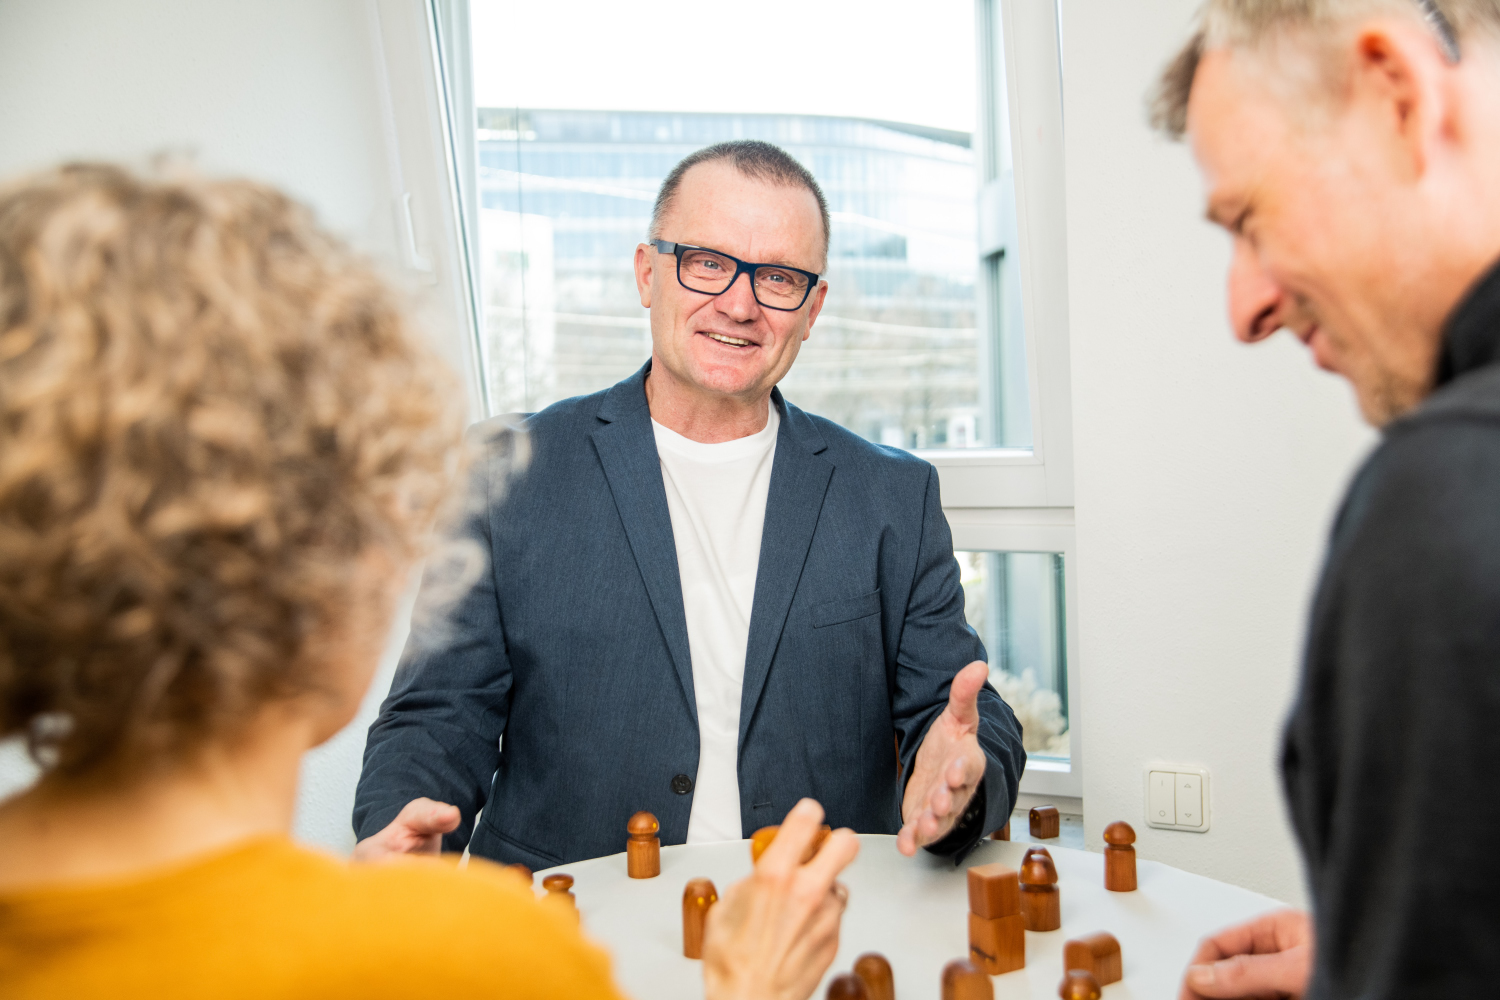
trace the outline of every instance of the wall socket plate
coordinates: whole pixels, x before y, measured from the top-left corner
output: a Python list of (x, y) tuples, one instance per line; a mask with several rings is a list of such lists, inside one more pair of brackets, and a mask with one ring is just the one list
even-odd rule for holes
[(1155, 828), (1200, 833), (1208, 832), (1210, 825), (1210, 782), (1208, 769), (1187, 765), (1157, 763), (1148, 765), (1145, 770), (1145, 812), (1148, 826)]

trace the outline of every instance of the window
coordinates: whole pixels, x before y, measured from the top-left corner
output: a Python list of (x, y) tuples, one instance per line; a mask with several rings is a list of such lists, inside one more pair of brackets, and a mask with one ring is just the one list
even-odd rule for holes
[(694, 8), (690, 16), (641, 18), (633, 8), (602, 2), (548, 6), (508, 0), (430, 0), (447, 49), (452, 138), (471, 252), (480, 374), (489, 413), (534, 411), (560, 399), (600, 390), (633, 373), (650, 355), (650, 325), (635, 290), (631, 262), (662, 178), (682, 156), (718, 140), (759, 137), (786, 148), (820, 179), (832, 212), (828, 302), (782, 388), (788, 399), (875, 442), (918, 451), (938, 467), (973, 623), (991, 654), (997, 686), (1038, 719), (1028, 736), (1033, 762), (1022, 788), (1046, 794), (1080, 795), (1077, 659), (1073, 642), (1071, 435), (1069, 419), (1061, 82), (1055, 6), (984, 0), (936, 0), (915, 20), (903, 4), (865, 0), (806, 5), (770, 0), (755, 10)]

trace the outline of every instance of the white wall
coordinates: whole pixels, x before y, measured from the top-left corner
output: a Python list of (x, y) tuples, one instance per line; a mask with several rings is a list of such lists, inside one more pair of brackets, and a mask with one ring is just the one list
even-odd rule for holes
[[(388, 275), (411, 294), (418, 317), (456, 366), (465, 366), (462, 300), (456, 298), (454, 221), (443, 214), (443, 159), (431, 136), (435, 95), (422, 4), (406, 0), (259, 0), (253, 3), (205, 3), (200, 0), (6, 0), (0, 4), (0, 178), (81, 156), (143, 164), (158, 152), (189, 153), (206, 173), (245, 176), (274, 183), (315, 208), (322, 222), (386, 266)], [(366, 728), (390, 679), (408, 615), (403, 611), (371, 696), (350, 728), (308, 756), (296, 824), (299, 837), (338, 850), (352, 846), (349, 818)], [(414, 274), (397, 206), (408, 185), (413, 192), (417, 242), (436, 267), (432, 276)], [(0, 747), (0, 795), (30, 779), (30, 770), (14, 743)]]
[[(1063, 0), (1069, 264), (1083, 710), (1087, 734), (1084, 785), (1087, 836), (1097, 850), (1103, 825), (1124, 818), (1137, 827), (1139, 854), (1295, 902), (1304, 899), (1301, 869), (1282, 804), (1277, 764), (1281, 726), (1293, 692), (1308, 601), (1332, 512), (1354, 464), (1371, 442), (1344, 383), (1314, 369), (1305, 351), (1286, 334), (1253, 349), (1231, 340), (1223, 295), (1228, 239), (1203, 221), (1201, 186), (1187, 149), (1153, 136), (1144, 122), (1143, 97), (1156, 73), (1184, 38), (1197, 0)], [(1151, 760), (1203, 766), (1211, 771), (1212, 829), (1205, 834), (1150, 830), (1144, 823), (1143, 767)]]

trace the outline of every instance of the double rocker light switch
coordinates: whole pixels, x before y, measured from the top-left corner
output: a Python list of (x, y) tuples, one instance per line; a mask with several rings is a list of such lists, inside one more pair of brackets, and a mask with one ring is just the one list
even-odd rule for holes
[(1146, 774), (1146, 809), (1148, 825), (1152, 827), (1193, 832), (1206, 832), (1208, 828), (1208, 774), (1205, 769), (1175, 765), (1155, 765), (1148, 768)]

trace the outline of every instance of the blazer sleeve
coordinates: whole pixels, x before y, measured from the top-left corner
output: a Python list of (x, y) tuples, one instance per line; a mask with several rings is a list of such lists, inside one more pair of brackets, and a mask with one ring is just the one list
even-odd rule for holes
[(362, 839), (383, 829), (411, 799), (424, 796), (458, 806), (462, 822), (442, 840), (444, 851), (462, 851), (470, 838), (477, 813), (483, 806), (499, 761), (499, 741), (506, 728), (513, 680), (495, 579), (490, 528), (494, 506), (525, 448), (524, 431), (493, 431), (482, 424), (469, 434), (470, 454), (477, 454), (456, 526), (436, 546), (425, 567), (408, 640), (390, 692), (369, 732), (352, 816), (356, 837)]
[[(946, 706), (953, 677), (972, 660), (988, 660), (984, 646), (964, 618), (964, 597), (949, 526), (943, 513), (937, 471), (929, 466), (921, 524), (921, 540), (897, 653), (896, 679), (892, 703), (893, 718), (899, 737), (903, 775), (910, 777), (915, 756), (928, 729)], [(986, 772), (978, 796), (984, 799), (982, 820), (960, 844), (949, 837), (937, 846), (942, 853), (964, 854), (984, 836), (1006, 824), (1011, 814), (1026, 761), (1020, 723), (988, 682), (979, 693), (979, 741), (986, 757)], [(905, 781), (898, 787), (898, 796), (904, 796)]]

